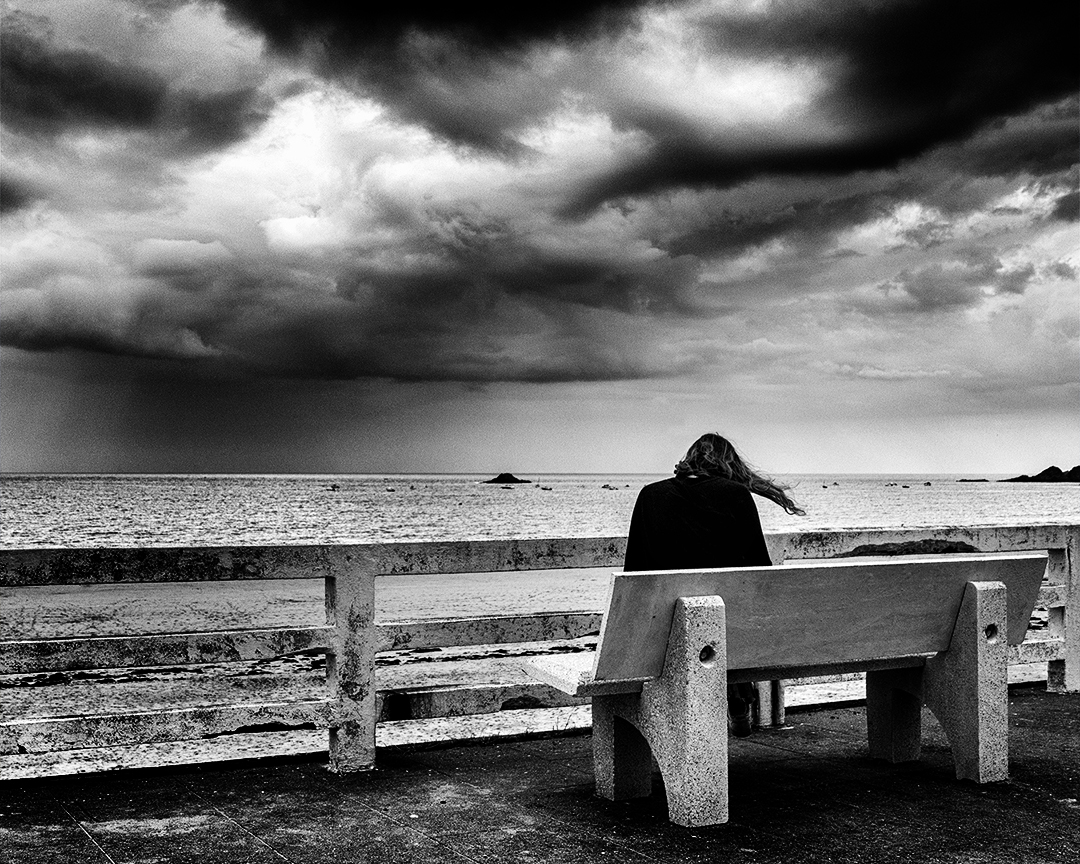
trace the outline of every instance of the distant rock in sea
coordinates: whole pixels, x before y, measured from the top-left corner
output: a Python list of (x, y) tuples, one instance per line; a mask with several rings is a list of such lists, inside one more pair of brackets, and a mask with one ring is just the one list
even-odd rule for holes
[(528, 480), (515, 477), (513, 474), (507, 473), (499, 473), (496, 477), (482, 482), (488, 484), (528, 484), (532, 482)]
[(1052, 482), (1075, 482), (1080, 483), (1080, 464), (1064, 472), (1056, 466), (1050, 466), (1034, 476), (1024, 475), (1003, 480), (998, 482), (1037, 482), (1041, 483)]
[(955, 482), (966, 483), (983, 483), (990, 481), (986, 478), (960, 478)]

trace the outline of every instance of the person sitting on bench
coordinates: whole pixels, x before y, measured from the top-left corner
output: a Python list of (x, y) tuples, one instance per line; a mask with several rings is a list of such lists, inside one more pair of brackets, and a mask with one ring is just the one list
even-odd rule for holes
[[(624, 571), (699, 569), (725, 567), (770, 566), (771, 561), (751, 492), (773, 501), (790, 514), (806, 514), (786, 493), (788, 488), (757, 472), (741, 458), (731, 443), (718, 433), (702, 434), (675, 466), (674, 477), (646, 485), (639, 493), (631, 519), (624, 565)], [(752, 683), (733, 685), (728, 696), (729, 727), (733, 735), (744, 737), (751, 733), (750, 710), (755, 693)]]

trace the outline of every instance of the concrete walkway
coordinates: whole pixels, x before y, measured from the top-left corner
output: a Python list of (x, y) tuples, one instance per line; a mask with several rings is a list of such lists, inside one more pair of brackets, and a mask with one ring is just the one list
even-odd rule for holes
[(123, 862), (313, 862), (639, 862), (999, 862), (1080, 862), (1080, 697), (1049, 694), (1036, 685), (1010, 691), (1011, 780), (984, 786), (955, 780), (948, 748), (936, 721), (925, 719), (923, 760), (902, 767), (873, 762), (866, 757), (864, 709), (858, 707), (789, 713), (790, 729), (764, 732), (731, 743), (731, 822), (714, 828), (685, 830), (669, 824), (661, 791), (639, 802), (613, 803), (594, 798), (588, 734), (510, 743), (381, 751), (377, 771), (349, 777), (332, 776), (318, 760), (273, 761), (170, 769), (154, 769), (0, 784), (0, 861), (21, 864)]

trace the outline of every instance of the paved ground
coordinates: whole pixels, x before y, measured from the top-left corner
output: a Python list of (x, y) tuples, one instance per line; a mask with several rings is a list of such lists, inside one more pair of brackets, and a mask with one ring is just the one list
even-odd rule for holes
[(560, 862), (969, 862), (1078, 862), (1080, 852), (1080, 696), (1058, 696), (1029, 685), (1010, 692), (1011, 781), (984, 786), (954, 780), (949, 752), (935, 721), (925, 721), (923, 760), (894, 767), (866, 758), (863, 708), (849, 708), (789, 714), (790, 727), (731, 742), (731, 822), (714, 828), (687, 830), (669, 824), (661, 790), (639, 802), (614, 804), (594, 798), (589, 735), (509, 743), (381, 752), (379, 770), (346, 778), (333, 776), (316, 760), (135, 771), (0, 784), (0, 860), (19, 864), (123, 862), (298, 862)]

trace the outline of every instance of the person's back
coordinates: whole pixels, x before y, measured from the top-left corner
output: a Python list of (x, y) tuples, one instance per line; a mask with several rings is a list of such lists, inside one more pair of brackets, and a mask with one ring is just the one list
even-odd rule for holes
[(757, 510), (748, 487), (730, 479), (706, 476), (678, 476), (644, 486), (639, 495), (631, 521), (624, 569), (630, 571), (666, 569), (687, 569), (724, 566), (755, 566), (771, 564)]
[[(767, 566), (771, 563), (752, 492), (776, 502), (790, 513), (805, 514), (785, 493), (785, 487), (748, 467), (725, 437), (710, 432), (698, 439), (675, 467), (675, 477), (646, 485), (639, 494), (631, 519), (624, 565), (625, 571), (698, 569), (728, 567)], [(734, 686), (729, 693), (729, 726), (740, 737), (750, 733), (750, 703), (755, 695), (751, 684)]]

